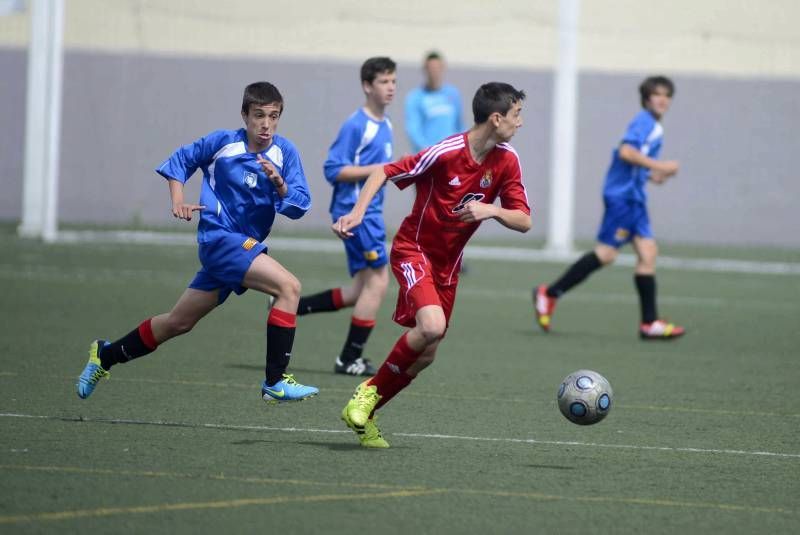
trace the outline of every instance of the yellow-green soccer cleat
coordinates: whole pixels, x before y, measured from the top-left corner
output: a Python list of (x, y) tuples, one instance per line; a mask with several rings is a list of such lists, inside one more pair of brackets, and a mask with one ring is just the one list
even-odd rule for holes
[(369, 448), (390, 448), (389, 444), (382, 436), (381, 432), (376, 423), (377, 416), (368, 419), (363, 427), (357, 427), (348, 417), (346, 406), (342, 412), (342, 419), (348, 426), (352, 430), (357, 434), (361, 446)]
[(76, 387), (78, 396), (82, 399), (86, 399), (91, 395), (100, 379), (110, 377), (110, 373), (102, 367), (99, 357), (99, 350), (102, 345), (106, 345), (109, 343), (104, 340), (95, 340), (90, 344), (89, 355), (89, 359), (83, 371), (79, 377)]
[(371, 414), (381, 397), (378, 393), (376, 386), (367, 384), (368, 381), (364, 381), (356, 387), (355, 393), (343, 410), (342, 417), (348, 424), (360, 429), (364, 428)]

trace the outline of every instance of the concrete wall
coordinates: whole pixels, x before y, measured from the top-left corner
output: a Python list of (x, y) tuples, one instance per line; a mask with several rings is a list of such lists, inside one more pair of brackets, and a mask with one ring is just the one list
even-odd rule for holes
[[(215, 128), (238, 128), (242, 87), (261, 78), (276, 82), (287, 102), (279, 130), (299, 146), (315, 200), (312, 213), (295, 226), (315, 229), (326, 226), (330, 188), (321, 176), (322, 160), (342, 120), (362, 102), (357, 73), (364, 56), (386, 52), (399, 60), (400, 99), (391, 107), (399, 155), (407, 151), (401, 108), (403, 96), (420, 81), (419, 58), (428, 46), (441, 46), (450, 60), (449, 80), (464, 91), (468, 118), (470, 97), (479, 84), (489, 80), (504, 80), (526, 90), (525, 125), (513, 142), (522, 157), (526, 183), (535, 212), (533, 233), (519, 239), (544, 236), (547, 217), (552, 65), (555, 55), (555, 2), (507, 2), (487, 16), (483, 1), (442, 2), (414, 12), (414, 3), (378, 8), (353, 2), (274, 2), (260, 20), (245, 0), (234, 0), (223, 14), (209, 2), (106, 2), (70, 0), (67, 20), (61, 165), (60, 220), (66, 222), (170, 224), (167, 190), (152, 169), (175, 148)], [(600, 188), (611, 150), (638, 107), (637, 84), (644, 75), (659, 70), (673, 77), (679, 89), (672, 110), (665, 120), (665, 157), (681, 160), (681, 175), (663, 187), (650, 187), (652, 215), (657, 236), (667, 241), (800, 246), (800, 219), (793, 205), (800, 192), (792, 160), (800, 151), (795, 125), (800, 123), (800, 42), (787, 21), (800, 13), (800, 2), (777, 1), (755, 13), (751, 3), (709, 0), (698, 7), (684, 0), (645, 10), (640, 2), (583, 1), (579, 119), (576, 232), (579, 238), (592, 238), (601, 214)], [(0, 219), (17, 219), (20, 214), (24, 127), (26, 13), (0, 18)], [(386, 219), (396, 227), (410, 203), (409, 194), (390, 190)], [(515, 237), (494, 223), (487, 223), (480, 233)], [(267, 15), (279, 12), (279, 23)], [(189, 191), (198, 191), (196, 177)]]

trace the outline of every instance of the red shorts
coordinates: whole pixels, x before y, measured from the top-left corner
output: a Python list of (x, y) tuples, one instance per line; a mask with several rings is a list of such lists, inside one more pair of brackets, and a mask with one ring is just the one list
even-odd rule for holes
[(454, 306), (457, 284), (443, 285), (436, 282), (433, 275), (433, 267), (421, 252), (407, 253), (409, 252), (398, 253), (393, 249), (390, 259), (390, 265), (400, 287), (396, 307), (393, 318), (396, 323), (411, 328), (416, 325), (416, 312), (424, 306), (433, 305), (439, 306), (443, 309), (446, 321), (449, 326), (449, 320)]

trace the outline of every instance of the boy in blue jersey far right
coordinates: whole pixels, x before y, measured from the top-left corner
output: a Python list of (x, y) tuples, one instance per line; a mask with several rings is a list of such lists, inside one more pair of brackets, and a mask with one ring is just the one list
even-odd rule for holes
[[(353, 238), (344, 242), (349, 271), (352, 281), (351, 286), (329, 289), (313, 295), (301, 297), (297, 311), (298, 315), (339, 310), (344, 307), (354, 307), (348, 334), (343, 347), (334, 364), (334, 372), (357, 376), (372, 376), (376, 370), (370, 361), (362, 356), (364, 346), (374, 326), (378, 310), (388, 287), (387, 253), (385, 247), (386, 232), (383, 217), (383, 188), (375, 196), (367, 209), (364, 221)], [(325, 177), (334, 187), (329, 211), (333, 221), (352, 210), (364, 183), (369, 174), (392, 160), (393, 152), (392, 125), (384, 110), (393, 100), (396, 88), (396, 65), (389, 57), (372, 57), (364, 62), (360, 70), (361, 86), (366, 98), (364, 106), (355, 111), (343, 124), (330, 148), (324, 167)]]
[(645, 187), (648, 180), (660, 185), (679, 171), (678, 161), (661, 161), (657, 159), (662, 145), (663, 129), (660, 120), (668, 110), (675, 90), (672, 80), (662, 76), (654, 76), (644, 80), (639, 88), (642, 110), (632, 120), (618, 148), (614, 150), (603, 190), (605, 210), (594, 250), (581, 257), (554, 283), (540, 286), (534, 290), (533, 299), (538, 323), (543, 330), (549, 331), (557, 300), (597, 269), (614, 261), (621, 246), (631, 241), (637, 256), (634, 281), (640, 299), (641, 317), (639, 336), (646, 340), (671, 340), (684, 334), (684, 328), (659, 318), (657, 314), (655, 268), (658, 249), (650, 227)]
[[(267, 82), (256, 82), (245, 87), (240, 114), (246, 126), (238, 130), (217, 130), (177, 150), (155, 170), (168, 182), (174, 217), (190, 222), (195, 211), (200, 212), (197, 236), (199, 257), (202, 267), (170, 311), (147, 319), (125, 336), (113, 342), (95, 340), (90, 344), (89, 359), (76, 385), (79, 397), (85, 399), (93, 393), (100, 379), (108, 377), (111, 367), (149, 354), (166, 341), (191, 330), (197, 322), (226, 300), (230, 293), (243, 294), (248, 288), (275, 296), (274, 304), (268, 315), (266, 330), (267, 339), (265, 377), (261, 387), (262, 399), (271, 404), (302, 400), (318, 394), (317, 388), (300, 384), (287, 371), (295, 334), (295, 313), (300, 293), (300, 284), (297, 278), (267, 254), (267, 247), (263, 242), (269, 234), (277, 213), (297, 220), (309, 210), (311, 201), (299, 154), (291, 142), (275, 133), (283, 110), (283, 98), (275, 86)], [(198, 169), (202, 170), (203, 180), (199, 204), (187, 203), (184, 199), (184, 184)]]

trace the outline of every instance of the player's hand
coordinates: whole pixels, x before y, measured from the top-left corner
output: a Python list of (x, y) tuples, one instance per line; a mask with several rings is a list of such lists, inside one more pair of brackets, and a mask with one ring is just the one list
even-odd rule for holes
[(458, 216), (460, 221), (465, 222), (478, 222), (493, 217), (495, 214), (495, 206), (493, 205), (473, 200), (465, 204), (463, 208), (455, 212)]
[[(672, 160), (666, 160), (666, 161), (659, 162), (658, 168), (652, 169), (662, 178), (661, 181), (662, 182), (667, 178), (671, 177), (678, 173), (679, 167), (679, 162)], [(658, 182), (655, 178), (653, 179)]]
[(172, 208), (172, 213), (175, 218), (179, 218), (187, 221), (191, 221), (193, 212), (197, 211), (198, 212), (204, 210), (206, 207), (203, 205), (190, 204), (181, 202), (177, 203), (173, 203)]
[(268, 179), (270, 180), (276, 189), (281, 189), (286, 184), (284, 180), (275, 168), (273, 164), (259, 155), (256, 160), (261, 166)]
[(332, 230), (340, 239), (347, 239), (353, 236), (352, 229), (361, 224), (362, 218), (354, 215), (352, 212), (340, 217), (332, 226)]

